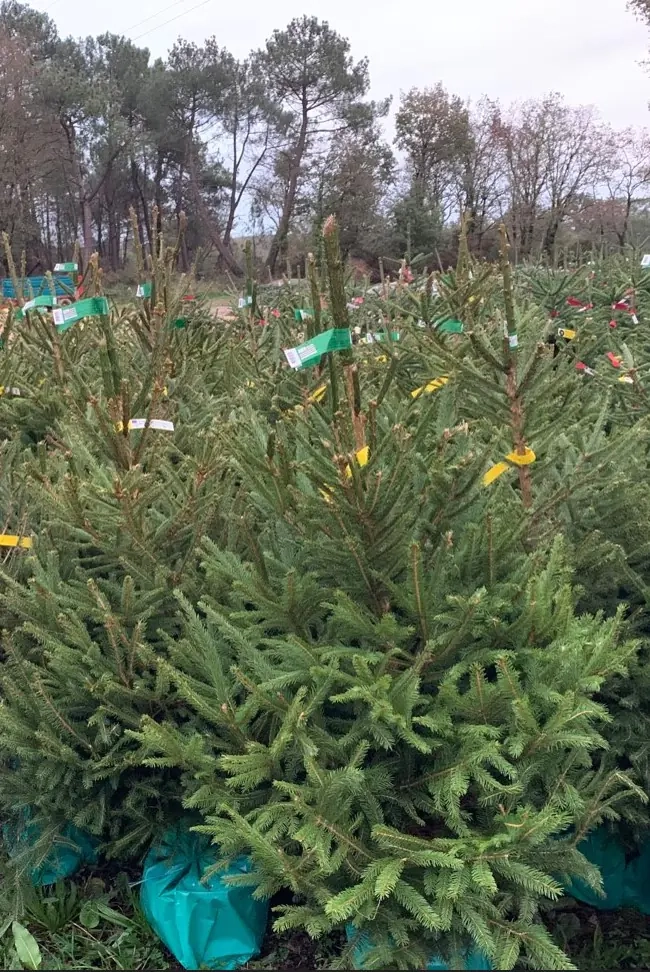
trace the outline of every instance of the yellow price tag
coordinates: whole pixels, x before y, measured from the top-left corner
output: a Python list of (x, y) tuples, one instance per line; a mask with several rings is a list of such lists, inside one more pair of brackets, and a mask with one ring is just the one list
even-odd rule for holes
[(523, 453), (518, 453), (514, 451), (505, 456), (505, 461), (501, 461), (490, 468), (483, 476), (483, 483), (486, 487), (491, 484), (508, 470), (511, 464), (518, 466), (524, 466), (532, 464), (536, 460), (536, 456), (533, 450), (527, 447)]
[(483, 483), (486, 487), (497, 479), (510, 468), (507, 463), (502, 461), (491, 467), (483, 476)]
[[(357, 462), (360, 467), (363, 467), (369, 462), (369, 446), (365, 446), (354, 454)], [(349, 464), (346, 468), (346, 478), (352, 478), (352, 472)]]
[(327, 389), (327, 384), (322, 384), (313, 391), (308, 397), (308, 402), (313, 402), (317, 403), (321, 401), (324, 397), (326, 393)]
[(558, 335), (568, 340), (572, 340), (576, 337), (577, 333), (575, 330), (566, 328), (558, 328)]
[(526, 447), (524, 453), (518, 453), (514, 451), (506, 455), (506, 459), (507, 461), (516, 465), (521, 466), (532, 464), (536, 460), (536, 456), (532, 449)]
[(427, 384), (416, 389), (411, 392), (411, 397), (416, 398), (423, 394), (429, 394), (443, 387), (449, 380), (449, 376), (442, 376), (433, 380)]
[(25, 549), (30, 549), (32, 546), (32, 538), (15, 535), (0, 534), (0, 546), (7, 547), (19, 547)]

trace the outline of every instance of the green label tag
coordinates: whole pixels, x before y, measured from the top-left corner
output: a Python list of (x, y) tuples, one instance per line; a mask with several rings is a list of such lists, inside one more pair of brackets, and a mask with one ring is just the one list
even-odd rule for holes
[(332, 351), (348, 349), (352, 347), (351, 334), (350, 329), (331, 329), (317, 335), (311, 340), (291, 349), (283, 349), (286, 358), (290, 366), (295, 369), (300, 369), (313, 366), (318, 364), (323, 354)]
[(313, 310), (309, 308), (305, 309), (294, 309), (294, 319), (299, 322), (300, 322), (313, 317)]
[(435, 323), (434, 326), (438, 331), (446, 333), (457, 333), (455, 334), (463, 333), (463, 324), (459, 321), (454, 319), (448, 318)]
[(74, 262), (66, 262), (62, 263), (57, 263), (54, 268), (54, 273), (76, 273), (78, 270), (78, 264)]
[(252, 300), (252, 296), (247, 296), (246, 297), (242, 297), (238, 299), (238, 304), (239, 310), (247, 306), (251, 306), (253, 301)]
[(22, 308), (16, 308), (15, 317), (18, 320), (23, 319), (25, 312), (41, 307), (49, 309), (57, 305), (57, 298), (49, 294), (44, 294), (34, 298), (25, 303)]
[(187, 324), (187, 320), (183, 318), (179, 318), (174, 321), (173, 326), (174, 328), (179, 329), (185, 328)]
[(53, 311), (54, 322), (59, 332), (64, 332), (82, 318), (94, 316), (106, 316), (109, 312), (109, 306), (107, 297), (94, 297), (82, 300), (63, 308), (58, 308)]
[(143, 298), (150, 298), (152, 291), (152, 282), (145, 282), (138, 285), (136, 292), (136, 297)]

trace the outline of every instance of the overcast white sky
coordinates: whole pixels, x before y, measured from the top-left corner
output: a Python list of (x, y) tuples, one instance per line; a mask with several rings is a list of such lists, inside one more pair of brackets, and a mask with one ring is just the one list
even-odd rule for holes
[(37, 0), (33, 5), (51, 14), (62, 34), (122, 33), (151, 50), (153, 56), (163, 56), (178, 36), (200, 42), (211, 34), (238, 57), (261, 45), (274, 28), (282, 28), (294, 17), (307, 13), (329, 21), (331, 26), (350, 39), (354, 57), (369, 57), (373, 96), (379, 98), (440, 80), (450, 91), (474, 100), (485, 94), (507, 101), (559, 91), (573, 104), (596, 104), (605, 119), (616, 126), (649, 125), (650, 76), (640, 64), (649, 56), (650, 32), (626, 10), (626, 0), (413, 0), (401, 3), (389, 0), (310, 0), (306, 7), (303, 0), (205, 0), (197, 7), (198, 0), (114, 0), (110, 3), (88, 4), (87, 0)]

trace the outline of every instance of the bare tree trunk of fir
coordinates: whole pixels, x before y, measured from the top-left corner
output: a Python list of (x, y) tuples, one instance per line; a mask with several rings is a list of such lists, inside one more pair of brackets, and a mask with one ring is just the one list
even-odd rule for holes
[(100, 206), (97, 217), (97, 251), (102, 258), (104, 254), (103, 237), (103, 207)]
[(126, 264), (130, 231), (130, 224), (127, 219), (125, 230), (121, 263), (122, 269)]
[(62, 260), (63, 256), (63, 250), (61, 228), (61, 213), (58, 196), (57, 196), (55, 205), (56, 235), (57, 246), (56, 257), (56, 262)]
[(270, 131), (270, 126), (267, 126), (264, 147), (251, 167), (245, 179), (239, 181), (239, 173), (244, 156), (248, 139), (248, 133), (244, 140), (238, 156), (236, 155), (237, 149), (237, 139), (236, 132), (233, 138), (233, 166), (230, 190), (229, 210), (223, 234), (223, 240), (225, 245), (230, 248), (232, 232), (236, 215), (243, 196), (251, 182), (256, 171), (267, 154)]
[(89, 201), (82, 187), (81, 203), (83, 236), (83, 269), (85, 270), (89, 264), (93, 249), (92, 220), (92, 213)]
[[(500, 257), (503, 280), (507, 332), (504, 337), (504, 351), (507, 363), (506, 382), (506, 393), (510, 404), (511, 426), (515, 452), (522, 457), (526, 452), (526, 444), (524, 434), (525, 419), (522, 399), (518, 388), (517, 365), (517, 334), (514, 305), (511, 267), (508, 253), (509, 247), (505, 225), (502, 223), (499, 229), (500, 241)], [(532, 482), (528, 465), (519, 465), (518, 471), (523, 507), (529, 510), (532, 506)]]
[[(131, 177), (133, 196), (133, 205), (138, 217), (139, 237), (142, 245), (144, 242), (143, 225), (149, 247), (151, 250), (152, 244), (152, 234), (149, 210), (148, 201), (139, 178), (139, 171), (137, 163), (133, 154), (130, 160)], [(142, 214), (142, 221), (140, 215), (140, 206)], [(145, 185), (146, 183), (146, 172), (145, 174)]]
[(48, 254), (48, 258), (50, 262), (47, 266), (51, 265), (52, 244), (51, 225), (51, 220), (50, 199), (49, 195), (46, 195), (45, 205), (46, 223), (46, 243)]
[(624, 218), (622, 227), (620, 232), (616, 230), (616, 235), (618, 240), (620, 249), (624, 251), (626, 244), (632, 205), (632, 199), (630, 194), (628, 192), (626, 199)]
[(284, 201), (282, 213), (276, 233), (272, 241), (267, 259), (267, 265), (272, 275), (274, 275), (278, 259), (285, 245), (288, 236), (291, 218), (293, 214), (297, 192), (298, 181), (307, 141), (308, 119), (308, 112), (306, 98), (306, 92), (303, 92), (303, 107), (301, 125), (298, 141), (292, 158), (288, 186)]
[(194, 157), (191, 153), (189, 160), (189, 172), (190, 190), (202, 223), (208, 236), (218, 252), (221, 259), (228, 270), (236, 277), (240, 278), (244, 276), (244, 271), (235, 258), (230, 248), (225, 243), (218, 228), (208, 213), (206, 205), (199, 188)]

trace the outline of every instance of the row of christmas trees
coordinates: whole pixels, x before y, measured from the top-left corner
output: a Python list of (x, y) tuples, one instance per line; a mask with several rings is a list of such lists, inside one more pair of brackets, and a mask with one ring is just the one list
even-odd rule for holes
[[(251, 279), (234, 320), (219, 323), (173, 274), (177, 249), (157, 241), (153, 262), (141, 254), (142, 298), (62, 328), (37, 307), (6, 318), (0, 359), (0, 493), (4, 513), (0, 582), (0, 815), (5, 822), (28, 815), (40, 837), (12, 859), (19, 873), (45, 857), (55, 835), (70, 824), (95, 836), (107, 858), (137, 858), (176, 820), (197, 821), (227, 859), (248, 854), (257, 895), (273, 898), (275, 929), (305, 929), (313, 937), (348, 929), (341, 965), (354, 965), (359, 933), (366, 936), (365, 968), (423, 968), (433, 953), (451, 960), (476, 945), (495, 967), (572, 968), (539, 916), (574, 879), (599, 880), (578, 846), (601, 822), (623, 820), (631, 834), (643, 826), (650, 773), (647, 755), (650, 505), (647, 485), (650, 283), (623, 258), (567, 274), (511, 270), (504, 237), (500, 267), (473, 266), (462, 247), (457, 269), (367, 290), (347, 280), (332, 219), (324, 225), (322, 267), (311, 261), (305, 290), (259, 291)], [(101, 272), (92, 264), (90, 295), (102, 295)]]

